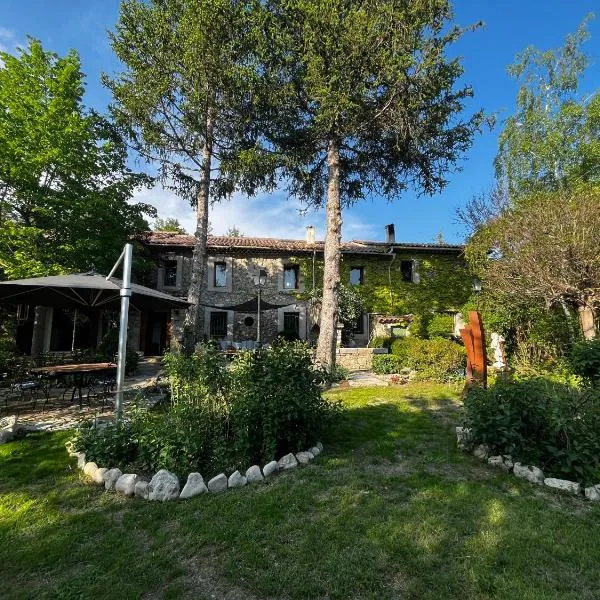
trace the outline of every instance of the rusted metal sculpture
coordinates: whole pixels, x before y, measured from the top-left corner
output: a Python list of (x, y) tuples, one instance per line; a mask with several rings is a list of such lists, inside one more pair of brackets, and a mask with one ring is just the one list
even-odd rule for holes
[(483, 325), (481, 315), (476, 311), (468, 312), (469, 324), (464, 328), (460, 330), (461, 336), (464, 343), (467, 355), (466, 385), (465, 389), (475, 384), (487, 389), (487, 360), (486, 343)]

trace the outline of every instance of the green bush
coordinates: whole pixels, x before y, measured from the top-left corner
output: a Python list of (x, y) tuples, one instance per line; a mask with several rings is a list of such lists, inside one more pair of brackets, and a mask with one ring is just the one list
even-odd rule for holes
[(393, 341), (391, 337), (385, 336), (376, 336), (369, 342), (368, 346), (372, 348), (387, 348), (389, 349)]
[(424, 313), (422, 314), (417, 314), (413, 315), (409, 328), (410, 336), (416, 338), (426, 339), (428, 336), (427, 328), (432, 317), (431, 313)]
[[(96, 357), (98, 360), (105, 361), (115, 361), (118, 353), (118, 328), (110, 328), (104, 336), (98, 345)], [(137, 371), (139, 360), (138, 352), (128, 349), (126, 351), (126, 361), (125, 370), (127, 375), (134, 375)]]
[(394, 374), (399, 373), (403, 366), (399, 357), (392, 354), (379, 354), (373, 356), (372, 367), (373, 372), (377, 374)]
[(575, 344), (572, 349), (570, 357), (570, 362), (573, 372), (597, 386), (600, 381), (600, 339), (593, 339), (595, 340), (582, 341)]
[(434, 338), (439, 337), (447, 339), (453, 337), (454, 319), (452, 315), (444, 314), (437, 314), (432, 317), (427, 326), (427, 333), (429, 338)]
[(326, 402), (321, 395), (322, 373), (313, 367), (310, 350), (303, 343), (282, 341), (270, 348), (238, 353), (229, 367), (225, 362), (224, 356), (211, 345), (200, 345), (193, 355), (167, 354), (165, 364), (172, 391), (172, 402), (156, 411), (136, 406), (129, 410), (127, 423), (96, 430), (84, 423), (74, 439), (75, 449), (86, 452), (88, 459), (104, 466), (134, 467), (150, 473), (165, 467), (184, 478), (190, 471), (200, 471), (210, 475), (222, 470), (244, 469), (253, 464), (262, 464), (287, 453), (307, 449), (317, 441), (337, 411), (337, 406)]
[(464, 347), (455, 342), (441, 338), (427, 340), (411, 337), (396, 340), (392, 343), (391, 352), (396, 357), (401, 368), (403, 367), (415, 370), (419, 379), (430, 379), (438, 381), (448, 381), (463, 376), (463, 372), (466, 362), (466, 355)]
[(328, 383), (335, 383), (347, 380), (350, 375), (350, 370), (343, 366), (336, 363), (331, 369), (327, 370), (323, 373), (324, 380)]
[(473, 387), (465, 397), (466, 425), (471, 428), (474, 443), (486, 443), (494, 454), (509, 454), (516, 460), (541, 467), (547, 475), (587, 482), (594, 481), (600, 474), (600, 396), (597, 389), (591, 388), (580, 389), (543, 379), (535, 379), (526, 381), (498, 381), (487, 390)]

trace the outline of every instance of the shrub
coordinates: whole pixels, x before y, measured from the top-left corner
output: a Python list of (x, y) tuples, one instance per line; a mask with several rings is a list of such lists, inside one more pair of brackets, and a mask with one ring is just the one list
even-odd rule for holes
[(372, 367), (373, 372), (377, 374), (397, 374), (403, 367), (399, 357), (392, 354), (378, 354), (373, 356)]
[[(111, 361), (115, 360), (118, 353), (118, 328), (110, 328), (103, 337), (98, 346), (96, 358), (103, 361)], [(126, 351), (126, 361), (125, 370), (127, 375), (134, 375), (137, 371), (139, 360), (138, 352), (128, 349)]]
[(417, 314), (413, 315), (409, 328), (410, 336), (417, 338), (426, 339), (428, 335), (427, 330), (428, 325), (432, 317), (432, 315), (428, 313), (424, 313), (422, 314)]
[(595, 340), (582, 341), (575, 344), (572, 349), (570, 357), (570, 363), (575, 374), (580, 376), (589, 381), (594, 385), (598, 385), (600, 381), (600, 339), (593, 339)]
[(394, 340), (391, 348), (392, 354), (397, 358), (400, 368), (404, 367), (416, 370), (419, 379), (432, 379), (438, 381), (448, 381), (458, 377), (462, 377), (466, 359), (465, 349), (455, 342), (441, 338), (435, 338), (430, 341), (412, 337)]
[(350, 370), (342, 365), (336, 363), (331, 369), (325, 371), (323, 375), (324, 379), (327, 383), (335, 383), (347, 380), (350, 375)]
[(477, 443), (487, 444), (494, 453), (511, 454), (515, 460), (538, 466), (549, 475), (589, 482), (599, 475), (600, 457), (600, 397), (596, 389), (580, 389), (543, 379), (535, 379), (526, 381), (499, 381), (487, 390), (472, 387), (465, 399), (466, 425), (471, 428), (473, 440)]
[(128, 422), (101, 429), (91, 429), (87, 423), (80, 428), (74, 440), (76, 449), (86, 452), (87, 458), (103, 466), (137, 467), (150, 473), (165, 467), (183, 477), (190, 471), (200, 471), (208, 474), (264, 463), (288, 453), (306, 449), (314, 444), (337, 411), (337, 405), (328, 404), (321, 395), (322, 374), (313, 367), (310, 350), (303, 343), (282, 341), (270, 348), (238, 353), (229, 368), (223, 355), (210, 345), (201, 345), (192, 356), (168, 354), (165, 361), (173, 395), (171, 404), (156, 411), (134, 406), (128, 413)]
[(451, 338), (453, 334), (454, 324), (454, 319), (452, 315), (444, 314), (436, 314), (431, 319), (427, 326), (427, 333), (429, 338), (434, 338), (438, 337), (445, 338)]
[(368, 346), (372, 348), (387, 348), (389, 349), (393, 341), (391, 337), (385, 336), (378, 336), (373, 338), (369, 343)]

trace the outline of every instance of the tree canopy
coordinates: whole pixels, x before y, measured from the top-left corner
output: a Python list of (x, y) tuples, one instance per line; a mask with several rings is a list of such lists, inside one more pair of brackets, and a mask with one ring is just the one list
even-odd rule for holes
[(562, 47), (545, 51), (532, 47), (526, 48), (507, 69), (509, 74), (519, 82), (516, 113), (507, 119), (499, 141), (499, 151), (495, 162), (497, 179), (513, 201), (523, 194), (542, 190), (550, 191), (566, 187), (577, 180), (600, 184), (600, 93), (594, 92), (582, 98), (579, 91), (581, 78), (589, 64), (589, 59), (581, 48), (589, 36), (587, 25), (591, 15), (586, 18), (575, 32), (568, 35)]
[(83, 105), (84, 79), (78, 54), (73, 50), (63, 57), (43, 49), (39, 41), (30, 39), (26, 48), (19, 49), (15, 55), (0, 51), (0, 60), (4, 65), (0, 70), (0, 268), (4, 276), (10, 278), (44, 275), (69, 271), (95, 269), (108, 272), (128, 239), (148, 228), (144, 215), (153, 216), (156, 212), (149, 205), (128, 203), (135, 189), (148, 183), (148, 177), (133, 172), (128, 168), (126, 147), (110, 122)]
[(170, 232), (182, 234), (187, 233), (180, 223), (178, 219), (173, 217), (168, 217), (166, 218), (157, 218), (153, 225), (153, 230), (159, 232)]
[(266, 105), (271, 108), (260, 121), (267, 138), (280, 156), (281, 172), (291, 194), (308, 204), (326, 206), (327, 222), (323, 300), (317, 358), (325, 366), (335, 362), (336, 325), (339, 317), (340, 255), (342, 207), (376, 194), (395, 199), (411, 186), (419, 193), (431, 194), (446, 186), (447, 177), (485, 119), (481, 111), (471, 116), (464, 116), (465, 101), (473, 95), (470, 87), (458, 84), (463, 73), (460, 60), (447, 57), (446, 49), (463, 34), (463, 28), (447, 26), (453, 12), (447, 0), (362, 1), (340, 0), (266, 0), (262, 44), (265, 84), (260, 89), (270, 91)]

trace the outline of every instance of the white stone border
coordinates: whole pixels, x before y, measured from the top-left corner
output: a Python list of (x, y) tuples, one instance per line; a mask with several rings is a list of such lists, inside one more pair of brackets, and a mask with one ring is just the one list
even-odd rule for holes
[(203, 493), (220, 493), (229, 489), (263, 481), (279, 472), (295, 468), (299, 465), (307, 465), (323, 451), (323, 445), (319, 442), (307, 451), (286, 454), (277, 461), (272, 461), (263, 466), (262, 470), (258, 465), (251, 466), (243, 476), (238, 470), (228, 477), (223, 473), (211, 478), (206, 485), (201, 474), (196, 472), (189, 474), (185, 485), (180, 493), (180, 483), (177, 476), (164, 469), (160, 470), (147, 482), (134, 473), (122, 473), (120, 469), (100, 467), (94, 462), (86, 462), (86, 455), (82, 452), (74, 452), (72, 442), (66, 442), (66, 448), (69, 456), (77, 458), (77, 466), (89, 480), (104, 486), (107, 491), (114, 491), (128, 497), (137, 497), (145, 500), (166, 501), (181, 499), (188, 499)]
[(490, 452), (488, 445), (481, 444), (473, 448), (470, 428), (456, 427), (457, 442), (458, 448), (464, 451), (472, 451), (473, 455), (482, 460), (487, 460), (488, 464), (500, 468), (509, 473), (512, 471), (514, 475), (531, 483), (566, 492), (579, 497), (583, 491), (585, 498), (591, 501), (600, 501), (600, 483), (583, 489), (580, 483), (556, 478), (546, 478), (542, 470), (535, 466), (524, 465), (519, 462), (514, 462), (510, 455), (489, 456)]

